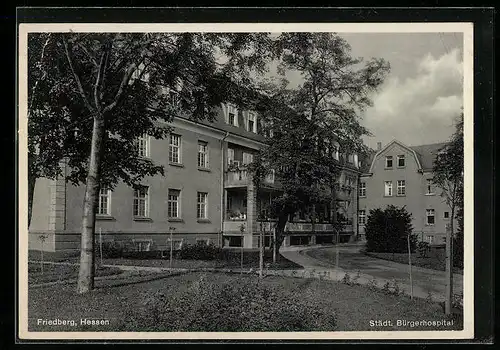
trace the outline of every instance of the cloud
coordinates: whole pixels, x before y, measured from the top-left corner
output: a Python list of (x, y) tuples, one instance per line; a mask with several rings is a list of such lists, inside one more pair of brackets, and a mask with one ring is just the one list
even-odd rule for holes
[(410, 61), (407, 69), (414, 71), (413, 75), (404, 79), (398, 78), (397, 73), (393, 72), (373, 97), (374, 106), (366, 110), (363, 123), (374, 135), (367, 140), (368, 145), (372, 147), (380, 140), (384, 145), (393, 139), (397, 139), (409, 145), (414, 145), (446, 141), (453, 132), (453, 120), (461, 112), (463, 89), (463, 66), (460, 53), (458, 49), (453, 50), (437, 58), (429, 54), (417, 60)]

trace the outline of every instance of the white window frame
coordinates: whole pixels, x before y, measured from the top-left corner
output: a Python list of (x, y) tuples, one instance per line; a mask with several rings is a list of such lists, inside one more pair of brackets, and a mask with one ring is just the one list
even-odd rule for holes
[(359, 210), (358, 213), (358, 224), (361, 225), (366, 225), (366, 211), (364, 210)]
[[(394, 161), (393, 156), (386, 156), (385, 159), (385, 168), (388, 169), (392, 169), (394, 166)], [(390, 160), (391, 162), (391, 166), (388, 165), (388, 161)]]
[(361, 181), (359, 185), (359, 197), (366, 197), (366, 183), (365, 181)]
[(195, 240), (196, 243), (204, 241), (203, 242), (207, 245), (211, 244), (210, 243), (210, 238), (197, 237)]
[[(132, 240), (135, 247), (137, 247), (137, 251), (151, 251), (151, 248), (153, 243), (152, 239), (134, 239)], [(146, 249), (141, 249), (142, 245), (142, 244), (146, 244)]]
[(393, 190), (392, 181), (385, 181), (384, 184), (384, 196), (387, 197), (392, 197), (393, 195)]
[(243, 165), (247, 165), (253, 162), (253, 153), (243, 152), (243, 158), (242, 163)]
[(228, 148), (227, 151), (228, 151), (227, 158), (228, 165), (231, 165), (234, 161), (235, 154), (235, 150), (232, 148)]
[[(111, 191), (109, 188), (102, 186), (100, 189), (98, 202), (97, 215), (108, 216), (112, 215), (111, 214)], [(103, 198), (106, 198), (106, 211), (105, 213), (101, 210), (103, 206)]]
[[(398, 155), (397, 158), (397, 167), (402, 168), (404, 168), (406, 165), (406, 161), (404, 153), (403, 155)], [(402, 158), (403, 162), (403, 165), (400, 165), (399, 163)]]
[(269, 173), (266, 176), (266, 181), (269, 183), (274, 183), (275, 181), (275, 170), (273, 169), (271, 169)]
[(425, 241), (430, 244), (433, 244), (434, 238), (434, 236), (432, 235), (426, 235), (426, 237)]
[[(181, 190), (175, 189), (168, 189), (167, 198), (167, 215), (168, 219), (180, 219), (181, 217)], [(171, 206), (175, 203), (176, 208), (175, 212), (175, 216), (171, 214), (174, 214)], [(177, 197), (175, 201), (171, 196), (174, 197), (174, 191)]]
[[(435, 213), (435, 209), (429, 208), (430, 209), (426, 209), (426, 225), (429, 226), (434, 226), (436, 221)], [(432, 217), (433, 217), (433, 223), (429, 223), (429, 218)]]
[(208, 169), (209, 167), (209, 153), (208, 142), (202, 141), (198, 141), (198, 154), (197, 159), (198, 167), (201, 168)]
[(434, 184), (432, 179), (426, 179), (426, 195), (435, 195), (434, 188)]
[[(170, 134), (169, 141), (169, 163), (174, 164), (182, 164), (182, 136), (178, 134)], [(175, 149), (177, 152), (177, 159), (175, 159), (174, 154)], [(173, 141), (177, 139), (178, 143), (177, 146)]]
[[(149, 217), (149, 186), (144, 186), (142, 185), (135, 189), (134, 190), (133, 212), (134, 217)], [(144, 213), (140, 213), (140, 203), (144, 201)], [(145, 195), (143, 196), (138, 192), (142, 190), (145, 189)]]
[[(254, 133), (257, 133), (257, 115), (253, 112), (249, 112), (247, 113), (246, 128), (247, 130)], [(253, 123), (253, 125), (251, 129), (250, 128), (250, 121), (254, 122)]]
[[(238, 118), (238, 109), (232, 104), (227, 104), (227, 123), (233, 126), (239, 127)], [(230, 114), (234, 114), (234, 121), (232, 124), (230, 121)]]
[[(207, 220), (208, 218), (208, 192), (197, 192), (197, 208), (196, 206), (197, 218), (199, 220)], [(203, 201), (200, 200), (201, 196), (203, 196)]]
[(406, 184), (405, 180), (397, 180), (397, 196), (406, 196)]
[[(443, 219), (446, 220), (450, 220), (450, 212), (448, 211), (444, 211), (443, 214)], [(448, 217), (445, 216), (445, 214), (448, 214)]]
[[(184, 239), (182, 238), (173, 238), (172, 241), (173, 250), (181, 250), (184, 243)], [(167, 250), (170, 249), (170, 245), (171, 241), (169, 237), (166, 241), (167, 245), (166, 243)]]
[(144, 135), (137, 138), (138, 154), (139, 157), (145, 158), (149, 158), (150, 156), (150, 146), (149, 135), (145, 134)]

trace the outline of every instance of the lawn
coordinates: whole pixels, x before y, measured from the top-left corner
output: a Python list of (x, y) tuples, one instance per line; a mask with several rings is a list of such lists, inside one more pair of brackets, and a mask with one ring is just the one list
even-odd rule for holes
[[(425, 256), (421, 256), (418, 252), (411, 255), (411, 259), (412, 265), (435, 270), (442, 271), (446, 271), (445, 260), (445, 249), (439, 249), (433, 248)], [(409, 261), (408, 253), (385, 253), (365, 252), (365, 254), (369, 256), (385, 260), (392, 261), (403, 264), (408, 265)], [(453, 273), (463, 274), (463, 270), (457, 267), (453, 267)]]
[[(285, 322), (287, 317), (293, 318), (295, 312), (306, 309), (321, 310), (323, 319), (336, 319), (329, 331), (370, 331), (440, 329), (445, 330), (462, 328), (462, 320), (456, 319), (452, 327), (431, 328), (421, 327), (397, 327), (397, 320), (418, 320), (439, 321), (443, 319), (442, 306), (420, 299), (411, 300), (407, 297), (389, 295), (367, 287), (323, 280), (268, 276), (258, 283), (258, 276), (216, 273), (162, 274), (142, 274), (127, 277), (124, 272), (118, 279), (96, 281), (96, 289), (89, 294), (83, 295), (76, 294), (74, 284), (29, 289), (28, 303), (29, 331), (148, 331), (181, 331), (203, 326), (194, 324), (210, 317), (209, 330), (213, 330), (215, 321), (226, 325), (228, 320), (251, 319), (247, 324), (242, 324), (235, 330), (252, 331), (265, 318), (273, 325), (278, 317), (278, 322)], [(251, 314), (258, 303), (253, 294), (245, 296), (246, 286), (257, 284), (267, 292), (269, 297), (281, 301), (270, 304), (275, 310)], [(41, 324), (45, 320), (73, 320), (75, 325), (50, 326)], [(82, 319), (100, 320), (104, 325), (92, 326), (79, 324)], [(391, 320), (393, 326), (377, 327), (372, 325), (378, 320), (382, 321)], [(241, 297), (235, 298), (226, 290), (240, 288)], [(290, 331), (316, 330), (302, 328), (298, 322)], [(182, 304), (180, 310), (176, 310), (169, 301)], [(212, 313), (205, 312), (214, 305), (217, 309)], [(161, 310), (150, 310), (151, 302)], [(213, 300), (214, 295), (230, 296)], [(162, 311), (162, 305), (171, 305)], [(214, 294), (213, 289), (222, 289)], [(322, 331), (325, 325), (318, 324)], [(179, 325), (184, 325), (187, 329), (181, 329)], [(194, 295), (191, 290), (198, 290)], [(192, 298), (197, 295), (201, 298)]]
[[(36, 284), (49, 282), (64, 281), (75, 279), (78, 277), (78, 273), (79, 265), (63, 265), (43, 264), (43, 272), (41, 264), (37, 263), (28, 263), (28, 282), (31, 284)], [(119, 274), (123, 271), (117, 268), (99, 267), (96, 270), (96, 276), (106, 276)]]

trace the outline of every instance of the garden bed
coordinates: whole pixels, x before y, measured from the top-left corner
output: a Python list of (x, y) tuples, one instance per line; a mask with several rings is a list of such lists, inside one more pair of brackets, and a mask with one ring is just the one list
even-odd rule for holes
[[(31, 284), (36, 284), (50, 282), (67, 281), (78, 278), (79, 265), (43, 264), (43, 273), (41, 263), (28, 263), (28, 282)], [(119, 274), (122, 272), (120, 269), (107, 267), (97, 267), (95, 276), (107, 276)]]
[[(337, 282), (269, 276), (260, 281), (256, 276), (243, 276), (219, 273), (191, 273), (178, 275), (165, 276), (161, 279), (118, 285), (112, 281), (101, 280), (96, 290), (84, 295), (76, 294), (74, 285), (30, 289), (28, 311), (30, 331), (241, 331), (316, 331), (371, 331), (408, 330), (454, 330), (463, 328), (461, 318), (454, 320), (452, 326), (433, 327), (419, 326), (397, 326), (397, 320), (415, 321), (419, 320), (442, 321), (444, 317), (441, 305), (420, 299), (411, 300), (407, 297), (390, 295), (358, 285), (348, 285)], [(39, 319), (50, 320), (54, 319), (74, 321), (74, 325), (51, 326), (39, 324)], [(81, 320), (102, 320), (100, 325), (82, 325)], [(393, 325), (378, 326), (373, 322), (388, 319)]]

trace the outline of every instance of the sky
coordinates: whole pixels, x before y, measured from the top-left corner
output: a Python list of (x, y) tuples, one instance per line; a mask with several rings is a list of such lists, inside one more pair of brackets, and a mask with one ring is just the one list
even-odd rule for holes
[[(368, 128), (372, 135), (364, 139), (365, 144), (375, 149), (378, 142), (382, 142), (382, 147), (395, 138), (408, 146), (443, 142), (447, 141), (454, 131), (454, 119), (460, 114), (463, 101), (463, 33), (340, 33), (351, 46), (353, 57), (362, 57), (367, 60), (372, 57), (383, 58), (391, 64), (391, 70), (385, 81), (378, 91), (372, 95), (373, 106), (368, 108), (361, 117), (361, 124)], [(292, 74), (287, 76), (292, 84), (300, 81), (300, 76)]]

